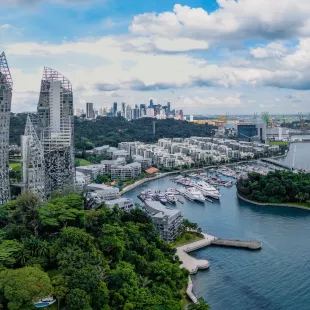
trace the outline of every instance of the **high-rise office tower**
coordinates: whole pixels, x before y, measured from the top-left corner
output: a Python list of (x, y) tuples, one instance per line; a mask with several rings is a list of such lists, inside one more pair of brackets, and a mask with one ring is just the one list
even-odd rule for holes
[(135, 107), (135, 108), (131, 110), (131, 119), (134, 120), (139, 119), (140, 117), (140, 112), (139, 108)]
[(114, 116), (117, 116), (117, 102), (114, 102), (113, 105), (113, 112)]
[(140, 117), (145, 117), (146, 115), (146, 105), (144, 104), (140, 104)]
[(10, 200), (9, 168), (9, 135), (10, 117), (12, 94), (13, 84), (10, 72), (4, 51), (0, 56), (0, 205), (6, 203)]
[(122, 115), (125, 119), (126, 115), (126, 109), (125, 102), (122, 102)]
[(87, 102), (86, 105), (86, 118), (90, 119), (94, 119), (95, 116), (93, 103), (89, 102)]
[(171, 110), (171, 106), (170, 102), (167, 102), (166, 115), (168, 117), (169, 117)]
[(130, 105), (127, 105), (126, 110), (126, 118), (127, 120), (131, 120), (131, 110), (132, 110)]
[(45, 67), (41, 84), (41, 89), (38, 107), (38, 130), (40, 134), (40, 138), (44, 152), (45, 178), (45, 186), (46, 196), (48, 199), (53, 191), (61, 191), (66, 186), (74, 186), (75, 177), (74, 162), (73, 135), (73, 97), (72, 86), (69, 80), (55, 70)]
[(28, 191), (34, 192), (41, 201), (43, 201), (46, 199), (45, 180), (44, 150), (29, 116), (28, 115), (24, 134), (21, 138), (22, 169), (22, 178), (23, 190)]
[(154, 106), (153, 99), (151, 99), (150, 102), (150, 106), (148, 107), (153, 108)]

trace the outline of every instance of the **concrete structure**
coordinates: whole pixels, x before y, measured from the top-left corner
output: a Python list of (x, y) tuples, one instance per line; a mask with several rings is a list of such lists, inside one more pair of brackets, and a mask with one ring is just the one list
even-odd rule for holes
[(133, 162), (135, 163), (128, 164), (124, 166), (112, 166), (111, 169), (111, 179), (114, 180), (127, 180), (136, 178), (140, 173), (141, 175), (141, 164), (139, 163)]
[(144, 204), (145, 209), (152, 219), (152, 221), (157, 231), (163, 240), (168, 241), (174, 241), (179, 233), (180, 229), (183, 219), (181, 211), (176, 209), (167, 207), (163, 205), (157, 201), (145, 201)]
[(93, 103), (89, 102), (87, 102), (86, 105), (86, 115), (87, 119), (94, 119), (95, 117), (95, 115)]
[(62, 191), (65, 186), (74, 187), (75, 183), (74, 155), (73, 142), (73, 127), (74, 123), (73, 112), (73, 97), (72, 86), (69, 80), (58, 72), (50, 68), (45, 67), (41, 84), (40, 96), (37, 109), (38, 121), (38, 132), (44, 151), (45, 179), (45, 183), (46, 199), (51, 196), (52, 191)]
[(28, 115), (26, 125), (25, 132), (23, 136), (21, 136), (22, 178), (22, 187), (23, 191), (30, 191), (36, 194), (41, 201), (45, 201), (46, 197), (45, 182), (45, 172), (44, 151), (40, 140), (39, 139), (32, 123)]
[(279, 127), (275, 127), (273, 128), (267, 128), (266, 136), (268, 141), (289, 141), (290, 137), (290, 130), (286, 128)]
[(4, 52), (0, 56), (0, 205), (7, 203), (10, 199), (9, 169), (9, 134), (10, 120), (11, 104), (13, 87), (13, 83), (10, 72), (8, 64)]
[(105, 172), (105, 165), (99, 164), (94, 165), (84, 166), (76, 167), (76, 171), (83, 173), (84, 175), (88, 175), (92, 180), (96, 178), (98, 175), (106, 173)]
[(81, 172), (77, 171), (76, 170), (75, 183), (75, 190), (80, 193), (83, 193), (85, 190), (87, 185), (91, 183), (91, 179), (89, 175), (86, 175)]
[(129, 211), (135, 208), (135, 206), (132, 199), (126, 198), (119, 198), (117, 199), (105, 201), (105, 205), (110, 208), (113, 208), (116, 204), (119, 208), (120, 209), (125, 211)]

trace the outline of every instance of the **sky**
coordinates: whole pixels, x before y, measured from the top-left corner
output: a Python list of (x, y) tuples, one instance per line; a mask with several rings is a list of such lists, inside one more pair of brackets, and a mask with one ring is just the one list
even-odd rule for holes
[(170, 100), (172, 108), (183, 109), (185, 114), (249, 114), (267, 111), (273, 114), (310, 113), (310, 6), (308, 0), (164, 0), (1, 0), (0, 21), (0, 51), (6, 54), (14, 84), (12, 112), (35, 111), (39, 97), (40, 83), (44, 66), (57, 70), (69, 79), (73, 86), (75, 107), (85, 109), (86, 102), (93, 102), (96, 109), (111, 106), (113, 102), (124, 103), (132, 105), (146, 103), (152, 98), (155, 103), (164, 104)]

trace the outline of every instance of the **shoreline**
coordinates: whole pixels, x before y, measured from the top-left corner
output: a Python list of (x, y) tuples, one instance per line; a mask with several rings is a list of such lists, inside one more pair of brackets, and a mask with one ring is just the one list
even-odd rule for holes
[(282, 203), (261, 203), (250, 200), (241, 196), (238, 192), (236, 193), (238, 198), (246, 202), (250, 203), (254, 205), (262, 206), (279, 207), (294, 208), (306, 210), (310, 211), (310, 207), (299, 206), (297, 205), (293, 205)]
[[(165, 172), (149, 178), (145, 178), (137, 181), (134, 184), (124, 187), (120, 193), (122, 196), (132, 190), (138, 186), (148, 182), (156, 180), (171, 175), (185, 173), (198, 171), (202, 171), (206, 169), (217, 168), (223, 166), (229, 166), (236, 165), (244, 163), (248, 163), (255, 162), (264, 158), (259, 158), (261, 159), (248, 160), (235, 162), (233, 163), (222, 163), (218, 165), (214, 165), (206, 166), (199, 168), (188, 169), (184, 170), (180, 170), (168, 172)], [(288, 155), (286, 154), (282, 154), (284, 155), (280, 155), (272, 157), (266, 157), (269, 158), (280, 158), (285, 157)]]

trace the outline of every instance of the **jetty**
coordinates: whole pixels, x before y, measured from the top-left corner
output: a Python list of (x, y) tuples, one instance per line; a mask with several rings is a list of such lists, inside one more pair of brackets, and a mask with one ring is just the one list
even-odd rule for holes
[(257, 241), (247, 241), (237, 240), (223, 239), (217, 238), (211, 242), (211, 245), (224, 246), (229, 247), (246, 248), (244, 249), (256, 250), (261, 249), (262, 245), (262, 243)]

